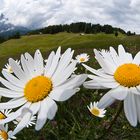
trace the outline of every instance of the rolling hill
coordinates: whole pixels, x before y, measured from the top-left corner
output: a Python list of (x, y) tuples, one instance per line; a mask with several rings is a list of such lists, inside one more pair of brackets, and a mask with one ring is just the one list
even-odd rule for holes
[(6, 63), (8, 58), (11, 57), (15, 58), (19, 58), (20, 54), (23, 53), (28, 52), (33, 53), (36, 49), (40, 49), (45, 55), (47, 51), (57, 48), (59, 46), (61, 46), (65, 48), (70, 47), (71, 47), (74, 49), (79, 50), (75, 53), (86, 52), (90, 54), (93, 54), (92, 50), (94, 49), (92, 48), (107, 48), (110, 46), (117, 46), (118, 44), (122, 44), (127, 47), (130, 51), (140, 50), (140, 36), (128, 36), (120, 34), (118, 35), (120, 36), (116, 37), (112, 34), (102, 34), (104, 33), (98, 34), (87, 34), (83, 35), (71, 33), (60, 33), (52, 35), (48, 34), (42, 35), (37, 35), (23, 36), (19, 39), (12, 39), (0, 44), (0, 65), (1, 67)]

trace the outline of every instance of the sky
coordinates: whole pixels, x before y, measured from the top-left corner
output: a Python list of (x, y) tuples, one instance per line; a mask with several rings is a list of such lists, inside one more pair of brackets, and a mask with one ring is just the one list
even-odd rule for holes
[(17, 25), (23, 26), (34, 29), (34, 28), (38, 28), (43, 27), (50, 25), (63, 24), (81, 21), (86, 22), (90, 22), (94, 24), (98, 23), (102, 25), (107, 24), (109, 24), (116, 27), (119, 27), (127, 31), (129, 30), (133, 32), (140, 33), (140, 0), (0, 0), (0, 13), (3, 13), (9, 20), (12, 24)]

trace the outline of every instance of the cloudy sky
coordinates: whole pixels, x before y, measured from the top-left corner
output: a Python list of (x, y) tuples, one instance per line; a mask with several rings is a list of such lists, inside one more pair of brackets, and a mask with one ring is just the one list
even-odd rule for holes
[(10, 22), (16, 25), (20, 25), (31, 28), (37, 28), (49, 25), (58, 24), (62, 24), (80, 21), (84, 21), (93, 23), (94, 24), (98, 23), (103, 24), (108, 24), (128, 30), (134, 31), (138, 33), (140, 33), (140, 0), (0, 0), (0, 13), (4, 13), (4, 15), (8, 18)]

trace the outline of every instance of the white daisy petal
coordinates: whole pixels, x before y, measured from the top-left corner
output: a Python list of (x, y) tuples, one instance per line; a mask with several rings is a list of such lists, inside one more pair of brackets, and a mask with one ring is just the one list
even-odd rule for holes
[(52, 51), (49, 56), (47, 60), (47, 63), (45, 67), (45, 74), (43, 75), (46, 75), (50, 68), (52, 64), (52, 61), (55, 55), (54, 51)]
[[(126, 57), (126, 53), (122, 45), (119, 45), (118, 47), (118, 51), (119, 57), (121, 60), (122, 61), (124, 60), (125, 61)], [(123, 63), (124, 63), (124, 62), (123, 62)]]
[(37, 114), (40, 108), (40, 104), (42, 104), (40, 102), (36, 102), (36, 103), (31, 104), (30, 109), (32, 111), (33, 115)]
[(111, 76), (99, 71), (100, 70), (96, 70), (84, 64), (82, 64), (85, 68), (94, 74), (104, 78), (111, 78)]
[(115, 102), (116, 100), (110, 96), (110, 93), (109, 92), (105, 94), (100, 100), (98, 104), (98, 107), (101, 108), (106, 108)]
[(50, 94), (49, 97), (56, 101), (65, 101), (75, 94), (77, 91), (77, 89), (67, 89), (58, 88), (54, 89)]
[[(61, 84), (66, 81), (66, 79), (70, 77), (70, 75), (74, 72), (76, 65), (76, 61), (74, 61), (66, 68), (60, 78), (59, 76), (59, 79), (53, 79), (53, 76), (52, 78), (54, 86), (57, 86)], [(63, 77), (63, 78), (62, 79), (62, 77)]]
[(57, 79), (60, 78), (60, 75), (63, 74), (64, 71), (68, 65), (69, 65), (73, 55), (74, 51), (72, 51), (72, 53), (70, 48), (68, 49), (67, 49), (63, 55), (62, 57), (61, 55), (61, 58), (59, 62), (58, 69), (57, 67), (56, 71), (53, 76), (53, 79)]
[(11, 98), (18, 98), (23, 96), (23, 93), (9, 90), (4, 88), (0, 88), (0, 96)]
[(105, 78), (93, 75), (92, 76), (92, 78), (90, 74), (89, 76), (88, 74), (88, 77), (91, 77), (91, 79), (96, 80), (94, 81), (99, 81), (103, 83), (110, 82), (116, 82), (116, 80), (112, 77)]
[(61, 47), (60, 46), (57, 50), (56, 54), (53, 58), (52, 63), (49, 70), (47, 71), (46, 75), (49, 75), (47, 76), (51, 77), (56, 69), (57, 66), (60, 58)]
[(22, 82), (14, 76), (11, 74), (3, 70), (2, 73), (5, 78), (14, 85), (18, 87), (23, 88), (24, 87), (24, 83)]
[(25, 83), (28, 79), (23, 71), (19, 65), (11, 58), (9, 59), (9, 63), (13, 70), (15, 75), (23, 82)]
[(140, 122), (140, 96), (138, 95), (134, 95), (135, 100), (136, 104), (137, 117), (139, 122)]
[(49, 98), (45, 99), (44, 100), (41, 104), (41, 108), (38, 115), (37, 122), (35, 128), (37, 131), (41, 129), (45, 123), (48, 117), (48, 119), (53, 119), (55, 115), (57, 110), (57, 106), (55, 102), (51, 99), (48, 97)]
[(53, 100), (48, 97), (47, 100), (48, 109), (49, 109), (47, 116), (48, 116), (48, 119), (52, 120), (54, 117), (58, 109), (57, 105)]
[(31, 75), (34, 76), (35, 73), (34, 60), (30, 54), (29, 53), (25, 53), (25, 55), (26, 61), (25, 61), (28, 69)]
[(117, 67), (114, 61), (111, 56), (111, 53), (107, 51), (103, 50), (101, 50), (100, 53), (103, 57), (104, 61), (106, 64), (110, 65), (110, 67), (111, 67), (114, 72)]
[(2, 130), (6, 130), (5, 129), (4, 125), (0, 125), (0, 129)]
[(21, 55), (21, 61), (22, 67), (24, 71), (25, 75), (29, 76), (27, 77), (31, 76), (32, 79), (32, 75), (33, 75), (29, 69), (28, 66), (27, 61), (24, 56), (25, 55)]
[(114, 70), (112, 68), (112, 66), (111, 68), (109, 62), (105, 62), (101, 55), (99, 53), (96, 49), (94, 49), (95, 57), (103, 69), (107, 74), (111, 74), (111, 76), (114, 72)]
[(125, 100), (124, 101), (124, 109), (125, 115), (129, 122), (132, 126), (136, 126), (137, 124), (137, 117), (136, 106), (135, 99), (133, 94), (129, 93)]
[(126, 53), (124, 47), (121, 45), (119, 45), (118, 48), (119, 57), (121, 61), (120, 60), (121, 64), (126, 63), (131, 63), (132, 61), (132, 55), (128, 53)]
[(19, 98), (19, 99), (14, 100), (16, 101), (12, 101), (4, 103), (0, 103), (0, 110), (6, 109), (10, 109), (18, 107), (26, 103), (27, 101), (27, 100), (23, 98)]
[(102, 118), (106, 115), (99, 115), (100, 118)]
[(140, 92), (140, 85), (136, 87), (139, 92)]
[(37, 76), (38, 75), (42, 75), (44, 71), (43, 57), (42, 56), (41, 52), (38, 50), (36, 50), (34, 58), (35, 63), (34, 63)]
[(84, 82), (83, 86), (88, 89), (107, 89), (107, 87), (102, 86), (100, 83), (94, 80), (89, 80), (91, 81)]
[(140, 62), (140, 52), (138, 52), (134, 58), (133, 62), (131, 63), (138, 64), (139, 66)]
[(0, 76), (0, 81), (3, 85), (9, 89), (19, 92), (23, 92), (23, 89), (12, 84), (8, 81), (1, 77)]
[(7, 140), (15, 139), (17, 138), (13, 135), (13, 131), (9, 131), (8, 133), (9, 139)]
[(138, 95), (140, 95), (140, 93), (137, 87), (132, 87), (128, 90), (132, 91), (130, 92)]
[(60, 88), (64, 89), (69, 88), (75, 88), (81, 86), (86, 79), (87, 78), (87, 74), (80, 74), (82, 75), (77, 75), (68, 79), (65, 83), (62, 83), (64, 84), (56, 87), (56, 88)]
[(119, 84), (113, 79), (115, 78), (111, 78), (113, 77), (107, 79), (98, 77), (99, 76), (94, 76), (94, 79), (93, 80), (99, 83), (101, 86), (109, 88), (116, 88)]
[(120, 60), (117, 53), (113, 47), (110, 47), (110, 50), (111, 56), (113, 60), (117, 67), (118, 66), (120, 65)]
[(44, 99), (41, 103), (40, 110), (39, 110), (36, 124), (35, 128), (37, 131), (41, 129), (43, 127), (47, 120), (47, 118), (48, 108), (47, 110), (48, 106), (47, 108), (48, 105), (46, 100), (48, 99)]
[(106, 79), (101, 79), (99, 76), (97, 80), (97, 77), (96, 79), (85, 82), (84, 83), (84, 87), (87, 87), (85, 88), (92, 87), (89, 89), (94, 89), (96, 86), (97, 88), (96, 89), (99, 89), (100, 86), (101, 89), (110, 88), (115, 88), (120, 85), (118, 83), (114, 81), (110, 81)]
[(119, 86), (117, 88), (113, 89), (112, 88), (109, 92), (112, 97), (118, 100), (124, 100), (126, 97), (128, 93), (128, 88), (127, 87)]
[(133, 59), (132, 54), (128, 53), (127, 53), (127, 57), (129, 64), (131, 62), (132, 64)]

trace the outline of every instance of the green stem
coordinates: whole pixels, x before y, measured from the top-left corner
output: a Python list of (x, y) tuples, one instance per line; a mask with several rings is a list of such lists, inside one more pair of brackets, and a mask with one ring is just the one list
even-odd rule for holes
[(87, 74), (87, 69), (85, 67), (85, 74)]
[(119, 116), (123, 108), (123, 102), (120, 102), (119, 106), (118, 107), (117, 111), (114, 117), (114, 118), (110, 124), (111, 125), (107, 128), (108, 132), (112, 127), (115, 122)]
[(110, 124), (101, 137), (100, 137), (97, 139), (101, 139), (106, 136), (107, 133), (108, 135), (108, 131), (109, 133), (113, 125), (116, 121), (120, 114), (123, 108), (123, 103), (122, 100), (118, 106), (118, 108), (115, 115), (114, 115), (113, 119)]

